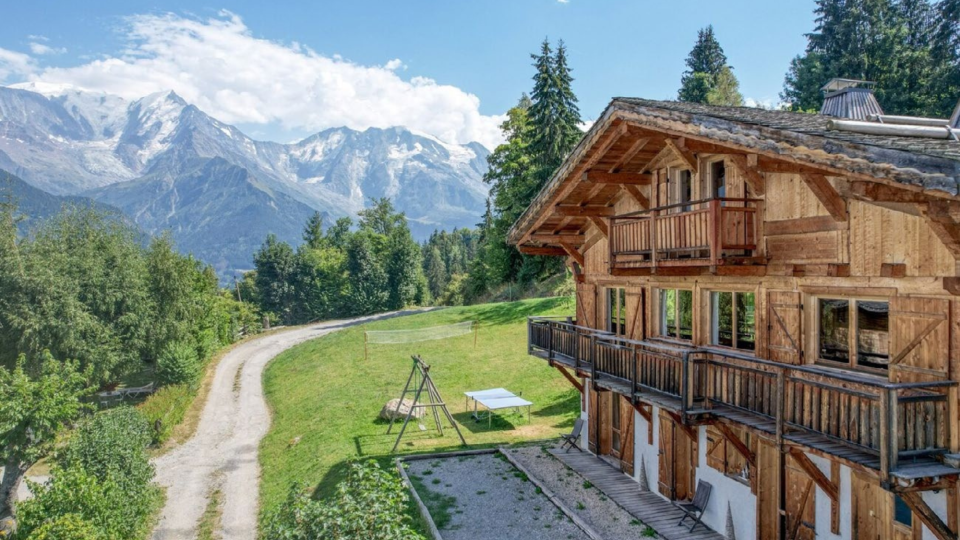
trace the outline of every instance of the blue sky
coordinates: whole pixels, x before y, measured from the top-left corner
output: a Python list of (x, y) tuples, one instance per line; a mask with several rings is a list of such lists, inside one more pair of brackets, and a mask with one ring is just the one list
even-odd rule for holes
[[(136, 1), (52, 2), (40, 1), (10, 3), (4, 8), (6, 24), (0, 35), (0, 82), (45, 81), (136, 97), (168, 86), (216, 117), (239, 126), (255, 137), (286, 141), (341, 123), (357, 128), (400, 122), (445, 139), (496, 143), (495, 127), (499, 118), (531, 84), (530, 56), (544, 37), (567, 42), (584, 119), (596, 118), (612, 96), (625, 95), (661, 99), (674, 99), (686, 58), (699, 28), (712, 23), (748, 99), (775, 104), (790, 59), (801, 52), (813, 23), (813, 1), (745, 1), (531, 0), (419, 2), (353, 1), (295, 3), (230, 1), (216, 3)], [(220, 59), (213, 67), (202, 58), (209, 55)]]

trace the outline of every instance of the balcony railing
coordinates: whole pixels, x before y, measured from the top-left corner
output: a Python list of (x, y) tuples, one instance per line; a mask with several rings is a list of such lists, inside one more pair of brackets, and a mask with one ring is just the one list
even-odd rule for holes
[(814, 434), (824, 441), (841, 442), (874, 457), (883, 475), (895, 470), (901, 460), (936, 456), (947, 452), (950, 444), (948, 394), (958, 383), (951, 381), (893, 383), (852, 373), (807, 366), (792, 366), (724, 350), (687, 347), (659, 341), (637, 341), (576, 325), (572, 319), (554, 320), (534, 317), (528, 320), (529, 352), (577, 368), (598, 382), (609, 381), (616, 390), (635, 396), (654, 395), (673, 400), (683, 417), (724, 409), (749, 413), (761, 421), (766, 418), (778, 435)]
[(752, 259), (758, 256), (759, 221), (762, 215), (758, 212), (761, 199), (733, 198), (715, 198), (670, 205), (611, 218), (610, 231), (610, 268), (640, 268), (660, 266), (708, 266), (724, 264), (736, 260)]

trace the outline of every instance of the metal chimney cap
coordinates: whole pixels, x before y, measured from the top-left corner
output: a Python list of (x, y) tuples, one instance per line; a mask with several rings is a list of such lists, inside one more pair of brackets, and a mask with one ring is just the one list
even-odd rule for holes
[(855, 88), (872, 89), (876, 84), (876, 82), (863, 80), (842, 78), (833, 78), (820, 88), (823, 93), (834, 92), (851, 88)]

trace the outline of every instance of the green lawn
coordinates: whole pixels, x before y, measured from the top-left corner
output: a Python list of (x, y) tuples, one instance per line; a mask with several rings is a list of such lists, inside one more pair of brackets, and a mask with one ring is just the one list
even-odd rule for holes
[[(411, 367), (410, 355), (419, 354), (432, 367), (431, 374), (441, 394), (457, 420), (468, 444), (473, 447), (555, 437), (570, 429), (579, 410), (579, 393), (544, 361), (526, 355), (526, 317), (533, 315), (566, 315), (574, 311), (572, 298), (552, 298), (455, 308), (377, 322), (351, 328), (299, 345), (279, 355), (268, 367), (264, 376), (265, 394), (273, 412), (272, 427), (260, 445), (262, 511), (269, 511), (284, 499), (291, 485), (298, 483), (315, 489), (318, 497), (328, 495), (340, 479), (349, 461), (361, 457), (388, 460), (400, 424), (387, 436), (387, 424), (376, 419), (381, 407), (391, 398), (399, 397)], [(473, 335), (404, 345), (370, 345), (368, 360), (364, 360), (363, 330), (421, 328), (470, 320), (480, 321), (477, 347)], [(494, 419), (492, 429), (469, 418), (462, 392), (502, 386), (533, 402), (532, 422), (528, 423), (525, 414), (510, 413)], [(406, 453), (460, 449), (454, 430), (445, 428), (443, 438), (431, 429), (423, 433), (412, 421), (397, 452)]]

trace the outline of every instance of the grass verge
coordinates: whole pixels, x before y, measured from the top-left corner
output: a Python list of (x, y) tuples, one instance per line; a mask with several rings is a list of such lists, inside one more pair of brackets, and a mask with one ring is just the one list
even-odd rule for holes
[[(580, 395), (563, 377), (544, 362), (526, 355), (526, 317), (533, 315), (567, 315), (575, 309), (571, 298), (551, 298), (446, 309), (352, 327), (289, 349), (273, 360), (264, 373), (264, 392), (274, 415), (271, 429), (261, 443), (259, 455), (262, 469), (261, 508), (267, 513), (283, 501), (294, 482), (312, 486), (316, 497), (328, 496), (344, 474), (350, 461), (360, 458), (378, 459), (384, 468), (393, 468), (391, 451), (400, 423), (387, 435), (388, 424), (376, 418), (386, 401), (398, 397), (411, 370), (411, 354), (420, 354), (431, 367), (431, 375), (471, 447), (487, 447), (514, 442), (555, 437), (570, 429), (580, 407)], [(474, 348), (474, 335), (402, 345), (370, 345), (368, 360), (364, 360), (364, 331), (430, 327), (470, 320), (479, 321), (478, 345)], [(506, 388), (535, 403), (529, 423), (525, 412), (495, 415), (492, 426), (472, 420), (462, 392), (497, 387)], [(412, 422), (399, 447), (398, 454), (462, 449), (454, 431), (445, 426), (443, 437), (432, 429), (432, 422), (425, 419), (421, 422), (430, 429), (422, 431)]]

